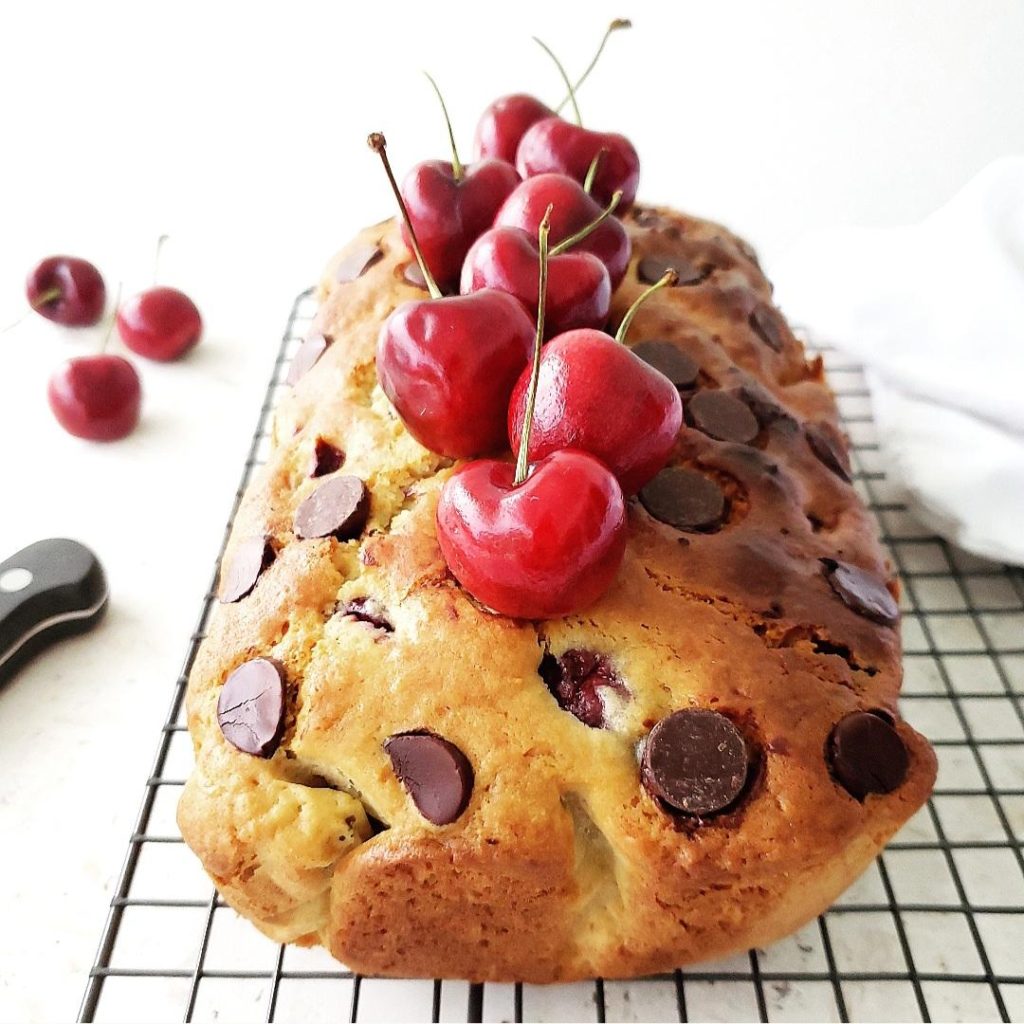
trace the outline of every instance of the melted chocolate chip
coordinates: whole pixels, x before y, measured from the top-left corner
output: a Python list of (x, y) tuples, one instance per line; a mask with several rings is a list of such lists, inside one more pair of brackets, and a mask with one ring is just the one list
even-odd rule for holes
[(286, 379), (287, 385), (294, 385), (312, 368), (331, 344), (333, 339), (321, 333), (312, 333), (305, 338), (296, 352), (292, 359)]
[(340, 283), (347, 283), (357, 279), (380, 260), (385, 253), (376, 245), (365, 245), (357, 248), (343, 258), (337, 268), (335, 278)]
[(674, 287), (690, 286), (698, 284), (709, 276), (712, 268), (705, 266), (697, 266), (681, 256), (664, 257), (651, 255), (642, 258), (638, 263), (637, 272), (639, 280), (644, 283), (653, 284), (659, 281), (669, 269), (674, 269), (679, 277)]
[(639, 226), (647, 228), (664, 229), (677, 226), (675, 222), (655, 208), (634, 206), (632, 213), (635, 223)]
[(424, 290), (427, 290), (426, 282), (418, 263), (414, 261), (405, 265), (402, 271), (402, 277), (406, 283)]
[(343, 464), (345, 457), (345, 453), (322, 437), (318, 436), (315, 441), (310, 464), (309, 474), (310, 478), (316, 478), (336, 472)]
[(784, 335), (776, 314), (769, 306), (762, 304), (754, 308), (749, 315), (748, 320), (749, 325), (764, 343), (770, 348), (777, 352), (782, 352), (784, 345)]
[(701, 473), (682, 467), (669, 467), (658, 473), (640, 492), (639, 497), (642, 504), (653, 517), (680, 530), (700, 532), (716, 529), (724, 521), (727, 511), (725, 495), (717, 483)]
[(454, 822), (463, 812), (468, 804), (472, 791), (474, 779), (472, 767), (463, 752), (450, 742), (425, 730), (394, 735), (384, 742), (384, 748), (390, 758), (396, 775), (409, 794), (420, 813), (429, 821), (438, 826)]
[(699, 364), (670, 340), (650, 340), (643, 341), (632, 347), (631, 351), (638, 357), (662, 373), (679, 389), (689, 389), (696, 383), (699, 373)]
[(747, 405), (733, 395), (721, 390), (704, 389), (700, 391), (687, 403), (686, 413), (689, 424), (716, 440), (744, 444), (754, 441), (761, 427), (757, 419)]
[(847, 715), (836, 724), (829, 737), (826, 747), (826, 756), (833, 776), (853, 797), (862, 801), (871, 793), (886, 794), (896, 789), (904, 782), (909, 766), (909, 758), (904, 744), (897, 731), (877, 712), (858, 711)]
[(854, 565), (829, 558), (821, 559), (826, 577), (832, 588), (849, 608), (858, 614), (882, 625), (894, 626), (899, 618), (898, 604), (881, 578)]
[(368, 624), (377, 629), (390, 633), (394, 631), (394, 626), (387, 618), (381, 605), (374, 598), (365, 597), (353, 598), (342, 607), (342, 614)]
[(811, 424), (804, 428), (808, 444), (815, 455), (826, 467), (846, 482), (850, 483), (851, 479), (848, 457), (845, 451), (838, 441), (833, 437), (831, 429), (827, 424)]
[(342, 476), (332, 478), (322, 484), (302, 502), (295, 514), (294, 531), (296, 536), (303, 539), (333, 536), (340, 540), (350, 539), (359, 535), (368, 518), (369, 508), (369, 493), (363, 481), (354, 476)]
[(284, 714), (284, 680), (282, 667), (275, 661), (265, 658), (259, 658), (243, 664), (233, 671), (222, 688), (217, 707), (218, 723), (225, 738), (240, 751), (259, 757), (270, 757), (277, 748), (283, 730)]
[(749, 380), (735, 389), (736, 396), (745, 403), (763, 428), (777, 423), (784, 424), (788, 430), (793, 430), (797, 424), (794, 418), (786, 411), (778, 403), (769, 391), (757, 382)]
[(274, 561), (275, 553), (269, 537), (264, 536), (247, 539), (235, 547), (223, 571), (219, 598), (222, 603), (234, 603), (248, 595), (253, 589), (263, 571)]
[(572, 649), (557, 657), (546, 652), (542, 658), (539, 673), (560, 706), (591, 728), (605, 728), (604, 704), (598, 688), (605, 687), (626, 693), (625, 686), (606, 657), (589, 651)]
[(734, 724), (721, 713), (705, 709), (683, 709), (675, 712), (660, 721), (650, 732), (644, 750), (641, 768), (642, 781), (648, 790), (671, 807), (690, 815), (707, 816), (728, 808), (742, 792), (747, 779), (749, 759), (746, 743)]

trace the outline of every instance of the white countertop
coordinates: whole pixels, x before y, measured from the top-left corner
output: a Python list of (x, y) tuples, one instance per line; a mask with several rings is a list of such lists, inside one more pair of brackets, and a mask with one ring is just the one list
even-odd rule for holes
[(292, 4), (261, 17), (251, 5), (38, 4), (5, 11), (0, 36), (0, 237), (0, 325), (20, 314), (24, 273), (41, 256), (67, 250), (98, 262), (112, 289), (146, 287), (157, 235), (170, 233), (160, 279), (189, 291), (205, 314), (203, 344), (179, 365), (140, 364), (145, 395), (142, 426), (128, 441), (102, 446), (75, 441), (55, 426), (45, 401), (46, 376), (60, 360), (98, 343), (103, 331), (66, 332), (34, 316), (0, 338), (0, 558), (43, 536), (70, 535), (94, 547), (105, 564), (113, 594), (109, 616), (97, 632), (53, 648), (0, 691), (0, 1019), (65, 1019), (75, 1014), (173, 687), (219, 544), (278, 339), (294, 295), (312, 282), (322, 261), (360, 225), (390, 214), (391, 202), (364, 135), (382, 128), (397, 168), (445, 151), (443, 127), (419, 68), (432, 69), (445, 92), (467, 158), (475, 115), (493, 96), (520, 89), (556, 97), (558, 80), (528, 36), (537, 31), (575, 68), (583, 64), (609, 18), (628, 14), (637, 28), (614, 39), (581, 100), (585, 120), (629, 133), (643, 158), (641, 194), (724, 220), (750, 237), (770, 259), (807, 227), (836, 222), (896, 223), (921, 218), (994, 156), (1023, 149), (1024, 8), (1013, 0), (731, 4), (597, 3), (588, 12), (525, 0), (496, 28), (488, 6)]

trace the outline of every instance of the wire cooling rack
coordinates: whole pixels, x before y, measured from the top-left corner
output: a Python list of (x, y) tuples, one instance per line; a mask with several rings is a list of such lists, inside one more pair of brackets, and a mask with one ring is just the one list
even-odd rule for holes
[[(215, 601), (214, 571), (172, 700), (81, 1007), (80, 1020), (293, 1021), (688, 1021), (1024, 1020), (1024, 573), (969, 556), (923, 530), (908, 513), (882, 466), (862, 372), (835, 352), (821, 349), (853, 447), (856, 488), (878, 517), (887, 550), (903, 581), (904, 716), (935, 743), (940, 765), (935, 794), (857, 883), (822, 917), (772, 947), (638, 981), (598, 981), (557, 986), (373, 979), (348, 972), (321, 950), (277, 946), (220, 900), (175, 827), (174, 810), (193, 757), (182, 710), (186, 679)], [(232, 518), (254, 469), (267, 458), (269, 418), (291, 358), (316, 309), (308, 291), (298, 298), (288, 320), (232, 511)]]

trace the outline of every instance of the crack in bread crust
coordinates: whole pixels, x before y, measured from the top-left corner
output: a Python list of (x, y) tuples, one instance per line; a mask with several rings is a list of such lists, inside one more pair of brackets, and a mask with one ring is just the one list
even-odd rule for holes
[[(384, 255), (353, 282), (334, 281), (341, 254), (325, 273), (315, 327), (333, 342), (275, 411), (272, 454), (243, 499), (226, 556), (247, 537), (272, 536), (277, 554), (247, 598), (218, 608), (190, 676), (187, 711), (197, 759), (178, 811), (183, 835), (229, 902), (275, 940), (321, 943), (352, 968), (369, 973), (539, 982), (652, 972), (770, 942), (822, 910), (856, 877), (931, 791), (936, 765), (928, 744), (902, 721), (895, 724), (911, 760), (907, 779), (895, 792), (857, 802), (833, 781), (825, 759), (826, 738), (841, 716), (865, 708), (895, 712), (901, 673), (898, 633), (857, 616), (832, 592), (818, 559), (839, 557), (885, 577), (889, 573), (869, 516), (852, 488), (818, 459), (801, 432), (804, 423), (840, 424), (818, 359), (810, 361), (771, 303), (771, 289), (748, 246), (719, 226), (665, 210), (636, 208), (626, 221), (635, 248), (630, 269), (612, 301), (613, 324), (642, 290), (635, 266), (644, 255), (684, 256), (709, 268), (699, 284), (660, 291), (639, 311), (627, 341), (673, 340), (700, 364), (702, 386), (756, 390), (761, 432), (750, 447), (720, 443), (695, 430), (683, 430), (671, 462), (712, 475), (730, 497), (731, 515), (713, 534), (679, 533), (630, 502), (628, 549), (616, 583), (596, 605), (563, 620), (526, 624), (488, 614), (455, 584), (441, 556), (433, 527), (437, 498), (453, 464), (414, 442), (375, 382), (373, 363), (379, 326), (400, 302), (426, 296), (402, 277), (409, 258), (393, 222), (367, 229), (346, 251), (377, 244)], [(757, 775), (736, 809), (704, 823), (673, 819), (640, 784), (636, 749), (657, 720), (690, 706), (717, 708), (741, 724), (758, 747)], [(452, 824), (436, 827), (421, 817), (393, 773), (382, 743), (390, 734), (425, 728), (455, 743), (471, 761), (476, 781), (467, 810)], [(272, 759), (249, 758), (223, 740), (215, 710), (220, 689), (231, 670), (257, 655), (277, 658), (289, 679), (286, 736)], [(295, 509), (321, 481), (308, 478), (311, 448), (320, 436), (345, 453), (343, 472), (363, 478), (372, 495), (368, 525), (357, 540), (296, 540), (291, 529)], [(608, 704), (604, 729), (590, 728), (559, 706), (538, 673), (542, 651), (595, 650), (611, 660), (629, 695)], [(370, 602), (391, 628), (338, 612), (353, 601)]]

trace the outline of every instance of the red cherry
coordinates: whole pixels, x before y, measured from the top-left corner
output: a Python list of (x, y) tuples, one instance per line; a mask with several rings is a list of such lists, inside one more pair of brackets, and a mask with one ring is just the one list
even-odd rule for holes
[(202, 321), (199, 311), (191, 299), (181, 291), (170, 287), (158, 286), (139, 293), (128, 300), (117, 311), (116, 321), (119, 334), (127, 347), (138, 354), (154, 360), (169, 361), (179, 358), (199, 342), (202, 331)]
[(514, 94), (497, 99), (485, 109), (477, 125), (475, 137), (475, 150), (478, 159), (495, 158), (514, 164), (518, 147), (521, 139), (531, 125), (541, 120), (554, 116), (554, 111), (533, 96), (522, 94)]
[[(551, 241), (554, 246), (580, 231), (599, 217), (603, 207), (584, 191), (581, 184), (564, 174), (540, 174), (519, 184), (500, 209), (495, 220), (495, 226), (520, 228), (535, 237), (546, 209), (551, 205)], [(574, 251), (590, 252), (603, 262), (608, 270), (612, 288), (616, 288), (625, 275), (631, 253), (631, 243), (624, 227), (615, 217), (609, 217), (596, 227), (592, 233), (574, 246)]]
[(45, 318), (67, 326), (87, 326), (95, 324), (102, 318), (106, 300), (106, 289), (102, 276), (93, 264), (83, 259), (62, 255), (46, 258), (34, 267), (26, 280), (26, 294), (31, 307)]
[(379, 382), (412, 435), (428, 449), (449, 457), (468, 457), (504, 447), (506, 433), (505, 420), (509, 396), (532, 351), (535, 329), (531, 318), (515, 297), (487, 288), (471, 295), (407, 302), (396, 309), (382, 326), (378, 343), (376, 363)]
[(63, 428), (74, 436), (91, 440), (109, 441), (123, 438), (132, 432), (138, 422), (141, 402), (141, 387), (139, 375), (132, 364), (121, 356), (97, 354), (71, 358), (51, 376), (48, 386), (48, 400), (52, 411)]
[[(550, 257), (545, 326), (545, 338), (576, 328), (601, 326), (607, 321), (610, 306), (611, 288), (608, 273), (603, 263), (591, 253), (570, 251)], [(538, 273), (539, 251), (535, 238), (519, 228), (494, 228), (482, 235), (470, 250), (463, 267), (461, 290), (465, 294), (491, 288), (513, 295), (529, 309), (536, 308), (539, 289)]]
[(592, 603), (610, 587), (621, 563), (626, 543), (626, 516), (622, 492), (612, 473), (593, 457), (578, 451), (560, 450), (538, 463), (520, 485), (514, 486), (515, 466), (498, 460), (480, 460), (465, 465), (443, 485), (436, 516), (439, 545), (453, 575), (481, 603), (502, 614), (527, 619), (563, 617)]
[(592, 131), (557, 117), (550, 117), (533, 124), (523, 136), (517, 151), (516, 166), (520, 176), (527, 178), (550, 172), (566, 174), (583, 184), (594, 159), (598, 159), (597, 168), (590, 191), (599, 203), (606, 204), (617, 190), (622, 192), (621, 208), (626, 210), (635, 199), (639, 180), (639, 159), (636, 151), (628, 139), (619, 134)]

